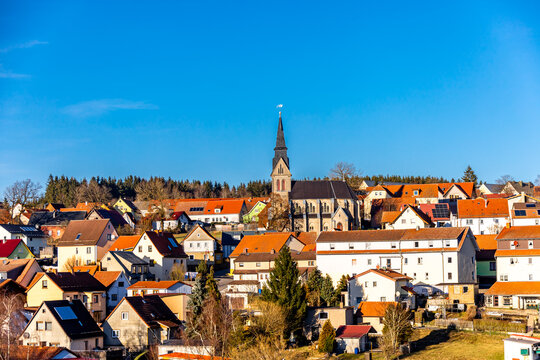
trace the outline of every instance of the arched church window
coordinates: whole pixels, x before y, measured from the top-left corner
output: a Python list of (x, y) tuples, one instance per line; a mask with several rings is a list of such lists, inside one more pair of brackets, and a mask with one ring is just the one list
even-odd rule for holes
[(286, 180), (282, 179), (282, 183), (281, 188), (282, 186), (282, 191), (285, 191), (285, 181)]
[(280, 180), (278, 180), (280, 179), (276, 180), (276, 185), (277, 191), (280, 191)]

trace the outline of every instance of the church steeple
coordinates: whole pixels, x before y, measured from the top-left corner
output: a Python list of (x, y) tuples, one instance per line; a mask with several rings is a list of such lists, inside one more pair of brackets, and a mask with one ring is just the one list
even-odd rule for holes
[(279, 120), (277, 133), (276, 140), (276, 145), (274, 149), (275, 153), (273, 160), (273, 164), (272, 168), (275, 168), (280, 159), (283, 159), (288, 168), (289, 166), (289, 159), (287, 155), (287, 148), (285, 142), (281, 112), (280, 110), (279, 115)]

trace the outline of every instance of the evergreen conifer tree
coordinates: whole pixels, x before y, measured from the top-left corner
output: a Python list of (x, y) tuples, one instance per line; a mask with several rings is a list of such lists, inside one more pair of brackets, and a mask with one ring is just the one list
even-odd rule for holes
[(201, 261), (197, 268), (197, 275), (194, 286), (192, 288), (192, 292), (189, 298), (187, 306), (191, 313), (195, 320), (202, 312), (203, 304), (206, 299), (208, 292), (207, 285), (207, 274), (208, 270), (205, 261)]
[(288, 337), (291, 332), (299, 332), (302, 328), (306, 307), (306, 294), (299, 278), (299, 273), (296, 262), (292, 259), (290, 251), (288, 247), (284, 246), (280, 251), (278, 256), (275, 261), (274, 269), (271, 271), (269, 280), (262, 291), (262, 300), (273, 302), (281, 306), (284, 312), (287, 324), (284, 335)]
[(464, 182), (473, 182), (476, 186), (478, 180), (477, 176), (473, 170), (470, 165), (469, 165), (464, 172), (464, 174), (461, 179)]
[(310, 273), (307, 282), (307, 299), (310, 306), (321, 306), (321, 292), (324, 279), (319, 269), (316, 269)]
[(219, 291), (217, 283), (214, 277), (214, 267), (212, 266), (211, 265), (209, 274), (206, 282), (206, 286), (208, 294), (208, 295), (212, 297), (218, 302), (221, 300), (221, 294)]
[(341, 300), (341, 293), (345, 291), (347, 291), (348, 283), (348, 278), (346, 275), (342, 275), (339, 282), (336, 287), (334, 294), (333, 304), (334, 306), (338, 306)]
[(332, 281), (329, 275), (325, 275), (327, 276), (324, 278), (321, 290), (321, 297), (326, 304), (328, 306), (332, 306), (334, 301), (335, 293), (335, 292)]
[(329, 319), (324, 323), (322, 331), (319, 337), (318, 348), (319, 352), (328, 354), (333, 352), (335, 341), (336, 333)]

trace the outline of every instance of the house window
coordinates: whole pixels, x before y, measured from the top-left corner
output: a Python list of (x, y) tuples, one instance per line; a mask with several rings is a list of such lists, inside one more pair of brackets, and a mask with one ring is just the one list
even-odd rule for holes
[(98, 303), (99, 301), (99, 295), (95, 294), (93, 296), (93, 303)]
[(500, 281), (508, 281), (508, 275), (502, 274), (500, 276)]
[(124, 320), (128, 320), (129, 318), (128, 312), (122, 312), (121, 315), (121, 319)]
[(406, 219), (402, 219), (401, 222), (402, 224), (406, 224)]
[(418, 190), (414, 190), (413, 192), (414, 196), (418, 196)]
[(107, 240), (111, 240), (111, 234), (107, 234)]
[(371, 259), (367, 259), (367, 265), (372, 265), (372, 260)]
[(356, 266), (357, 260), (356, 259), (352, 259), (352, 266)]
[(88, 298), (87, 295), (83, 295), (83, 303), (87, 304), (86, 303), (88, 302)]
[(528, 243), (528, 247), (529, 249), (533, 249), (533, 241), (529, 241)]
[(510, 296), (503, 296), (503, 305), (508, 306), (512, 305), (512, 297)]
[(86, 253), (89, 254), (91, 254), (91, 247), (87, 247), (86, 249)]
[(244, 263), (239, 263), (238, 266), (240, 267), (244, 267)]
[(260, 261), (259, 263), (258, 261), (256, 264), (256, 267), (260, 267), (261, 265)]
[(418, 257), (417, 261), (418, 265), (422, 265), (423, 263), (423, 258), (422, 257)]
[(397, 247), (396, 243), (392, 242), (391, 244), (391, 248), (394, 249)]
[(445, 242), (445, 246), (448, 247), (452, 246), (451, 245), (451, 241), (450, 240), (446, 240)]
[(42, 283), (42, 287), (43, 289), (47, 289), (48, 287), (48, 282), (47, 280), (43, 280)]
[(425, 274), (425, 280), (429, 280), (429, 274), (427, 271)]
[(448, 274), (448, 280), (452, 280), (452, 274), (450, 271)]
[(319, 313), (319, 319), (328, 319), (328, 313), (324, 312), (320, 312), (322, 313)]
[(408, 258), (404, 258), (404, 264), (408, 264)]
[(496, 262), (491, 262), (489, 263), (490, 269), (490, 271), (496, 271)]
[(336, 249), (335, 248), (335, 244), (331, 243), (330, 246), (330, 250)]
[(386, 297), (381, 297), (380, 300), (382, 302), (386, 302)]
[(314, 266), (314, 262), (315, 261), (312, 260), (308, 261), (308, 266)]
[(448, 263), (452, 263), (452, 257), (448, 257), (447, 260)]
[(142, 252), (142, 246), (139, 246), (138, 249), (139, 252)]
[(368, 288), (369, 287), (369, 283), (366, 281), (364, 285), (365, 288)]
[(532, 264), (533, 263), (532, 259), (533, 260), (532, 258), (528, 258), (528, 264)]
[(52, 322), (45, 322), (45, 330), (47, 331), (51, 331), (52, 329)]
[(57, 236), (60, 236), (61, 231), (59, 230), (57, 230)]
[(360, 297), (356, 297), (356, 303), (359, 304), (362, 300), (362, 298)]
[(529, 274), (529, 281), (532, 281), (533, 279), (533, 274)]
[(414, 242), (414, 247), (417, 248), (419, 247), (419, 242)]
[(349, 249), (354, 249), (354, 244), (353, 243), (349, 243)]
[(371, 249), (371, 243), (370, 242), (366, 242), (365, 244), (365, 248), (367, 249)]
[(386, 259), (386, 265), (389, 269), (391, 266), (391, 259)]
[(118, 297), (118, 295), (116, 294), (112, 294), (111, 296), (111, 300), (113, 301), (117, 301)]
[(377, 282), (375, 281), (373, 281), (373, 287), (377, 287)]
[(148, 245), (148, 252), (152, 252), (152, 245)]
[(467, 219), (466, 222), (467, 225), (472, 225), (473, 223), (473, 219)]
[(120, 333), (120, 331), (118, 330), (112, 330), (112, 338), (118, 338)]
[(428, 241), (428, 247), (432, 248), (433, 246), (433, 241)]
[(45, 328), (44, 322), (36, 322), (36, 330), (41, 331), (39, 330), (44, 330)]

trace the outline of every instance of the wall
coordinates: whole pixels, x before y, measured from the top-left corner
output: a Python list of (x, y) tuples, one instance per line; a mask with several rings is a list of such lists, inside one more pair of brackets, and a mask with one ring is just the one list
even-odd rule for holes
[[(105, 334), (105, 345), (112, 346), (120, 346), (129, 347), (133, 349), (142, 349), (148, 345), (148, 328), (144, 323), (137, 315), (126, 301), (122, 301), (121, 303), (102, 325), (103, 330)], [(118, 338), (112, 338), (112, 330), (119, 330), (120, 332)], [(128, 319), (123, 321), (121, 316), (122, 312), (128, 312)]]

